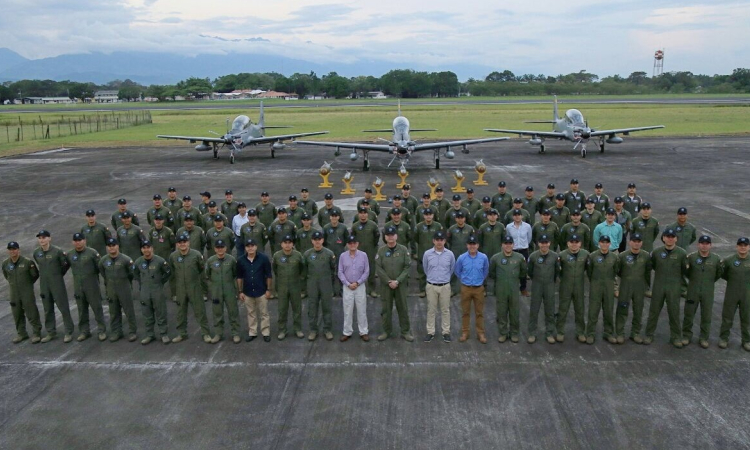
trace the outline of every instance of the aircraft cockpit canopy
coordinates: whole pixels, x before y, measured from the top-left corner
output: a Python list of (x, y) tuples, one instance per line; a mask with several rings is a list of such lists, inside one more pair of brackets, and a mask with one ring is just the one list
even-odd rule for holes
[(252, 123), (248, 116), (244, 115), (238, 115), (234, 120), (232, 124), (232, 130), (242, 130), (246, 128)]
[(566, 112), (566, 117), (568, 122), (573, 124), (575, 125), (579, 125), (583, 126), (585, 122), (583, 116), (580, 111), (579, 111), (575, 109), (571, 109)]

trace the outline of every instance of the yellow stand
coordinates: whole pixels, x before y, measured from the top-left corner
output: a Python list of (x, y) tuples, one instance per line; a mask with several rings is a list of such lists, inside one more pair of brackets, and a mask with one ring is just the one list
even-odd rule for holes
[(352, 172), (347, 172), (342, 180), (345, 184), (345, 188), (340, 191), (341, 194), (346, 194), (351, 195), (355, 194), (355, 190), (353, 190), (350, 186), (351, 182), (353, 181), (353, 177), (351, 173)]
[(436, 198), (435, 191), (436, 189), (439, 185), (439, 183), (435, 178), (431, 177), (427, 182), (428, 185), (430, 189), (430, 196), (431, 200)]
[(478, 176), (477, 180), (473, 181), (473, 184), (479, 186), (485, 186), (489, 184), (484, 179), (484, 175), (486, 172), (486, 166), (481, 159), (475, 165), (474, 169)]
[(406, 179), (409, 175), (409, 173), (406, 169), (404, 165), (402, 164), (397, 174), (401, 180), (402, 181), (395, 186), (398, 188), (403, 188), (406, 183)]
[(381, 193), (382, 188), (384, 187), (384, 183), (380, 178), (376, 178), (375, 183), (374, 181), (372, 185), (376, 192), (374, 199), (378, 201), (382, 201), (386, 200), (386, 196)]
[(456, 186), (451, 188), (451, 191), (455, 193), (464, 193), (467, 191), (465, 187), (462, 186), (462, 183), (465, 178), (461, 171), (460, 170), (456, 170), (453, 177), (456, 181)]
[(319, 171), (319, 175), (323, 178), (323, 182), (318, 185), (319, 188), (329, 188), (333, 186), (328, 179), (331, 173), (331, 165), (324, 161), (324, 164), (320, 167)]

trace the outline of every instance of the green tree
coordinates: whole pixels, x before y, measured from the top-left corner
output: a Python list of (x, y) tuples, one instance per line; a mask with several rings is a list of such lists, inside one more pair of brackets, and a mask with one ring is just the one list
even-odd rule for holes
[(339, 76), (336, 72), (332, 72), (322, 77), (322, 85), (323, 89), (326, 93), (327, 97), (331, 97), (339, 99), (347, 97), (350, 93), (349, 79)]

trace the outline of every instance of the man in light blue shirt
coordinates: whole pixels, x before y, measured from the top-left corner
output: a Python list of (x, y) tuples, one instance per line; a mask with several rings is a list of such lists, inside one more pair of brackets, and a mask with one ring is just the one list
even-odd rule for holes
[(483, 314), (485, 294), (484, 282), (489, 272), (489, 261), (486, 255), (478, 251), (478, 239), (473, 235), (467, 239), (467, 252), (459, 256), (455, 266), (454, 271), (461, 284), (462, 332), (459, 342), (464, 342), (468, 339), (471, 309), (472, 302), (474, 304), (476, 328), (478, 340), (483, 344), (487, 342), (484, 330)]
[(427, 281), (426, 288), (426, 295), (428, 303), (427, 320), (427, 334), (424, 341), (429, 343), (435, 335), (435, 327), (436, 313), (439, 306), (441, 314), (441, 325), (443, 338), (446, 343), (451, 342), (450, 331), (450, 303), (451, 293), (450, 282), (456, 262), (453, 252), (445, 248), (446, 234), (442, 231), (437, 231), (433, 238), (433, 248), (426, 250), (422, 261)]
[[(522, 255), (526, 261), (528, 260), (529, 254), (529, 250), (532, 240), (532, 226), (523, 221), (523, 216), (521, 210), (513, 210), (512, 215), (513, 221), (506, 226), (506, 235), (512, 237), (513, 241), (513, 251)], [(526, 278), (522, 277), (519, 288), (523, 296), (527, 296), (530, 294), (527, 290)]]
[(611, 241), (611, 248), (617, 250), (623, 238), (623, 230), (621, 225), (615, 221), (616, 217), (616, 212), (614, 208), (608, 208), (606, 211), (606, 220), (598, 225), (594, 228), (593, 237), (593, 242), (599, 242), (599, 238), (604, 235), (609, 236)]

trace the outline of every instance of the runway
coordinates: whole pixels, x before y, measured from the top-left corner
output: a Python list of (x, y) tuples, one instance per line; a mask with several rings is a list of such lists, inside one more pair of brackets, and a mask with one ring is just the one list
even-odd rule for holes
[[(732, 449), (750, 448), (746, 406), (750, 403), (750, 353), (741, 350), (736, 319), (727, 351), (716, 347), (725, 282), (717, 283), (709, 350), (693, 343), (681, 351), (670, 346), (666, 311), (662, 312), (654, 345), (610, 345), (600, 338), (591, 346), (575, 342), (570, 311), (565, 344), (525, 343), (529, 298), (521, 298), (521, 344), (498, 344), (494, 296), (488, 296), (484, 313), (489, 342), (484, 346), (474, 338), (459, 344), (460, 304), (455, 298), (451, 307), (453, 343), (424, 343), (426, 306), (412, 283), (409, 304), (414, 343), (399, 339), (339, 342), (343, 318), (340, 300), (334, 300), (334, 341), (275, 340), (277, 303), (270, 301), (272, 342), (204, 344), (190, 312), (188, 341), (177, 344), (84, 341), (64, 344), (60, 338), (46, 344), (10, 343), (15, 333), (6, 284), (0, 290), (0, 448), (321, 449), (402, 449), (587, 448)], [(144, 219), (154, 193), (165, 195), (169, 185), (200, 202), (199, 191), (209, 190), (220, 203), (224, 189), (233, 188), (236, 199), (255, 205), (265, 189), (278, 207), (305, 186), (320, 203), (329, 190), (345, 209), (344, 223), (351, 224), (356, 199), (379, 176), (386, 184), (383, 194), (396, 194), (397, 167), (386, 168), (390, 157), (371, 154), (372, 171), (361, 172), (362, 161), (350, 162), (348, 152), (334, 158), (333, 150), (293, 145), (271, 157), (269, 148), (245, 149), (231, 166), (225, 153), (218, 161), (186, 144), (163, 148), (69, 149), (0, 159), (0, 189), (4, 206), (0, 221), (0, 242), (19, 241), (26, 257), (36, 246), (35, 234), (42, 227), (51, 230), (53, 244), (70, 250), (72, 234), (85, 223), (84, 210), (92, 208), (106, 222), (121, 196)], [(737, 237), (750, 235), (750, 204), (747, 199), (748, 137), (708, 138), (630, 138), (599, 153), (593, 144), (585, 160), (567, 142), (549, 142), (544, 156), (522, 139), (479, 145), (434, 169), (431, 151), (416, 155), (407, 167), (413, 195), (420, 198), (432, 176), (449, 192), (455, 168), (466, 174), (465, 187), (473, 187), (475, 160), (486, 163), (488, 186), (476, 186), (476, 198), (496, 193), (497, 181), (505, 180), (511, 193), (518, 197), (529, 184), (540, 197), (550, 181), (563, 193), (573, 177), (587, 195), (599, 181), (610, 198), (624, 194), (628, 182), (636, 183), (639, 195), (651, 203), (662, 228), (675, 220), (677, 207), (688, 207), (690, 223), (713, 238), (713, 250), (723, 257), (733, 253)], [(367, 299), (371, 336), (381, 332), (380, 299)], [(333, 164), (332, 189), (319, 189), (318, 167), (325, 161)], [(355, 196), (339, 195), (346, 170), (353, 172)], [(175, 336), (175, 304), (169, 303), (170, 335)], [(242, 330), (246, 333), (245, 309), (240, 307)], [(73, 310), (72, 278), (66, 275)], [(143, 319), (136, 305), (141, 338)], [(307, 332), (306, 305), (302, 321)]]

